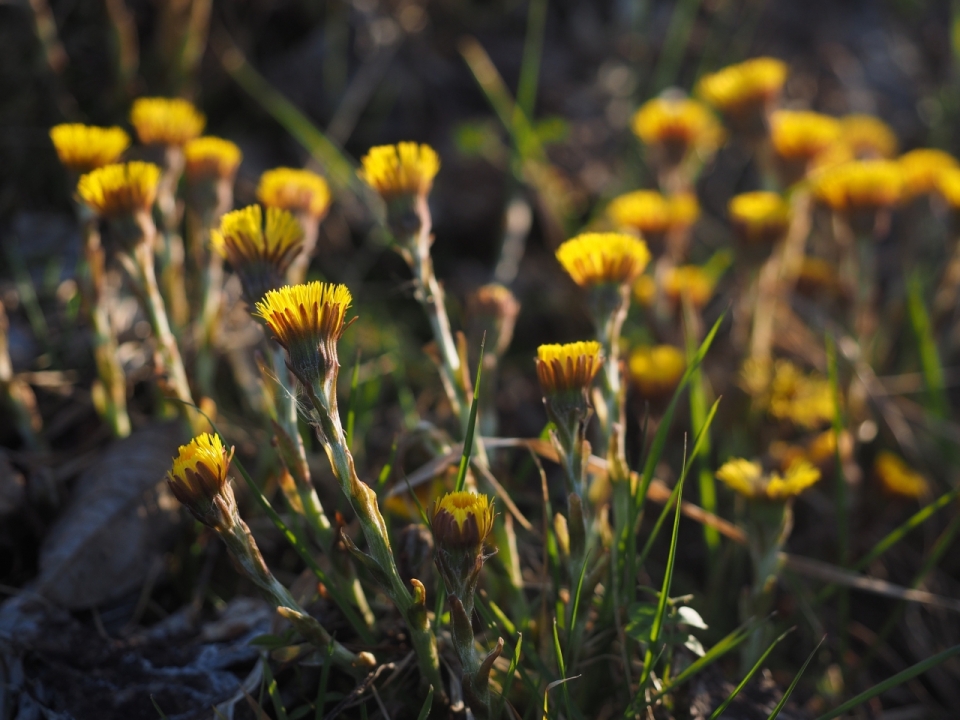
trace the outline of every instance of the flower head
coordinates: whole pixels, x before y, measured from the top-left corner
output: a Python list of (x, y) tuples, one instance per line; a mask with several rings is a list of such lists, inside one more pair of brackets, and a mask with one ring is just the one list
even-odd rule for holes
[(937, 190), (951, 209), (960, 209), (960, 168), (949, 168), (941, 171), (937, 179)]
[(542, 391), (547, 396), (572, 392), (581, 393), (589, 388), (602, 365), (601, 346), (599, 342), (592, 341), (563, 344), (548, 344), (539, 346), (536, 363), (538, 377)]
[(130, 144), (130, 138), (124, 130), (118, 127), (105, 128), (80, 124), (60, 124), (50, 129), (50, 136), (60, 161), (70, 171), (84, 173), (114, 162), (120, 157)]
[(339, 367), (336, 344), (346, 328), (346, 315), (353, 298), (345, 285), (337, 285), (320, 282), (312, 282), (268, 291), (256, 305), (256, 314), (262, 317), (278, 342), (287, 351), (292, 371), (305, 386), (312, 388), (317, 381), (321, 380), (326, 392), (333, 392)]
[(636, 229), (642, 234), (659, 235), (665, 233), (669, 228), (671, 220), (670, 206), (667, 198), (657, 191), (645, 190), (638, 190), (616, 197), (608, 206), (607, 213), (617, 226)]
[(141, 142), (147, 145), (153, 144), (173, 146), (182, 146), (192, 139), (199, 137), (206, 123), (206, 118), (193, 104), (185, 100), (176, 98), (149, 97), (135, 99), (131, 112), (131, 121)]
[(479, 287), (468, 299), (466, 311), (470, 337), (480, 339), (487, 332), (486, 352), (499, 356), (504, 353), (512, 340), (516, 320), (520, 310), (520, 304), (512, 292), (505, 286), (495, 283)]
[(186, 164), (185, 168), (187, 178), (192, 181), (211, 179), (229, 179), (233, 178), (242, 159), (242, 153), (237, 145), (227, 140), (212, 136), (207, 136), (191, 140), (184, 146), (184, 152)]
[(149, 212), (156, 198), (161, 171), (156, 164), (135, 161), (127, 163), (106, 165), (80, 177), (77, 188), (78, 193), (83, 201), (100, 216), (111, 219), (134, 215), (143, 212)]
[(166, 476), (167, 483), (176, 498), (201, 522), (211, 527), (218, 527), (231, 520), (236, 510), (227, 477), (233, 453), (232, 449), (228, 451), (221, 443), (219, 436), (203, 433), (179, 448), (178, 454)]
[(778, 59), (766, 57), (751, 59), (722, 69), (715, 73), (702, 77), (697, 86), (697, 93), (708, 103), (728, 116), (741, 114), (746, 111), (761, 108), (778, 96), (787, 76), (787, 65)]
[(910, 467), (897, 455), (885, 450), (878, 453), (874, 463), (874, 473), (886, 491), (892, 494), (910, 498), (921, 498), (929, 495), (930, 489), (928, 482), (920, 473)]
[(680, 161), (691, 151), (704, 155), (710, 155), (722, 141), (723, 130), (710, 110), (701, 102), (681, 97), (659, 97), (648, 101), (634, 114), (631, 126), (634, 133), (645, 145), (665, 148), (668, 158), (675, 163)]
[(784, 502), (798, 495), (804, 490), (818, 481), (821, 475), (820, 471), (804, 459), (795, 461), (782, 476), (776, 472), (765, 474), (760, 463), (740, 458), (735, 458), (728, 461), (718, 469), (716, 476), (733, 490), (748, 498)]
[(219, 230), (211, 230), (211, 247), (228, 260), (240, 277), (245, 294), (249, 302), (253, 303), (261, 299), (265, 293), (281, 286), (287, 269), (303, 247), (303, 231), (296, 219), (290, 212), (276, 208), (267, 208), (265, 225), (263, 221), (263, 213), (259, 205), (253, 205), (228, 213), (222, 217)]
[(845, 116), (840, 119), (841, 127), (841, 141), (850, 147), (857, 158), (865, 159), (874, 158), (892, 158), (897, 154), (898, 146), (898, 140), (891, 127), (878, 118), (868, 115), (853, 114)]
[(770, 243), (779, 240), (786, 234), (790, 221), (790, 206), (778, 193), (761, 191), (740, 194), (731, 199), (728, 208), (730, 218), (739, 236), (748, 243)]
[(438, 545), (448, 549), (463, 547), (474, 548), (482, 545), (492, 530), (495, 511), (491, 498), (486, 495), (467, 491), (447, 493), (435, 501), (431, 517), (431, 526)]
[(842, 163), (823, 170), (813, 180), (813, 190), (818, 198), (836, 212), (845, 213), (891, 207), (900, 200), (903, 184), (903, 174), (899, 163), (887, 160), (863, 160)]
[(686, 228), (694, 224), (700, 215), (700, 206), (698, 201), (696, 195), (690, 192), (681, 192), (668, 197), (668, 201), (670, 206), (671, 228)]
[(655, 398), (667, 396), (674, 391), (686, 369), (686, 358), (681, 350), (671, 345), (639, 346), (630, 354), (629, 365), (630, 375), (644, 397)]
[(361, 160), (362, 168), (359, 172), (361, 178), (388, 200), (401, 196), (425, 196), (430, 192), (433, 180), (440, 168), (439, 157), (433, 148), (428, 145), (411, 142), (402, 142), (397, 144), (372, 147)]
[(910, 198), (932, 192), (937, 189), (939, 176), (945, 171), (960, 166), (955, 158), (946, 152), (934, 149), (921, 148), (908, 152), (901, 156), (898, 161), (901, 169), (903, 181), (903, 193), (906, 198)]
[(809, 161), (836, 141), (841, 136), (841, 123), (835, 118), (811, 111), (778, 110), (772, 113), (770, 119), (770, 130), (772, 144), (778, 155), (786, 160)]
[(835, 403), (832, 389), (828, 380), (816, 374), (804, 375), (798, 367), (786, 360), (779, 360), (775, 363), (769, 389), (768, 411), (772, 417), (782, 420), (787, 420), (800, 427), (811, 429), (816, 428), (832, 421), (835, 413)]
[(650, 259), (650, 254), (645, 243), (631, 236), (619, 233), (584, 233), (563, 243), (556, 252), (557, 259), (575, 282), (582, 286), (611, 283), (616, 284), (632, 283), (644, 270)]
[(321, 218), (329, 208), (331, 196), (328, 184), (322, 177), (308, 170), (282, 167), (266, 171), (261, 175), (257, 189), (257, 198), (266, 207), (274, 207), (297, 213), (303, 213), (314, 218)]
[(680, 303), (685, 296), (695, 308), (703, 308), (713, 295), (715, 282), (703, 267), (692, 265), (685, 265), (668, 269), (664, 276), (663, 283), (663, 290), (666, 296), (674, 303)]

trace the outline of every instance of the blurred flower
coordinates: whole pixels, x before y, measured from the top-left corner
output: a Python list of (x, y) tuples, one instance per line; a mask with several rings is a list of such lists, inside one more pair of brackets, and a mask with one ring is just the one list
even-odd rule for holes
[(750, 133), (762, 132), (764, 112), (779, 95), (787, 76), (787, 65), (780, 60), (768, 57), (760, 57), (727, 67), (703, 77), (697, 85), (696, 92), (709, 104), (721, 111), (737, 130)]
[(448, 549), (461, 548), (477, 548), (483, 544), (492, 530), (495, 513), (494, 505), (487, 495), (466, 491), (447, 493), (435, 501), (431, 518), (431, 525), (438, 548)]
[(805, 256), (802, 261), (797, 279), (797, 291), (812, 297), (822, 297), (824, 293), (834, 295), (841, 291), (838, 275), (835, 264), (818, 257)]
[(946, 170), (958, 168), (958, 162), (953, 156), (940, 150), (923, 148), (910, 151), (901, 156), (898, 160), (901, 169), (903, 181), (903, 195), (908, 199), (923, 194), (930, 193), (937, 189), (939, 176)]
[(775, 472), (765, 474), (760, 463), (739, 458), (735, 458), (728, 461), (718, 469), (716, 476), (734, 491), (748, 498), (784, 502), (796, 496), (819, 480), (821, 476), (820, 471), (805, 460), (799, 460), (793, 463), (783, 476)]
[[(805, 460), (824, 471), (834, 467), (837, 450), (836, 434), (832, 428), (816, 435), (806, 445), (799, 445), (778, 441), (771, 443), (768, 453), (775, 460), (782, 470), (786, 470), (798, 460)], [(851, 461), (853, 450), (853, 439), (851, 434), (844, 430), (841, 434), (840, 450), (841, 462), (847, 462)]]
[(699, 217), (700, 213), (700, 208), (699, 203), (695, 194), (688, 192), (682, 192), (668, 197), (668, 201), (670, 206), (671, 229), (678, 228), (685, 228), (694, 224)]
[(772, 143), (778, 155), (786, 160), (807, 162), (835, 142), (841, 136), (841, 124), (836, 118), (810, 111), (779, 110), (772, 113), (770, 119), (770, 131)]
[(727, 207), (731, 221), (739, 237), (747, 243), (770, 244), (780, 239), (786, 234), (790, 221), (790, 206), (778, 193), (761, 191), (738, 194), (732, 198)]
[(468, 336), (475, 343), (479, 343), (484, 334), (487, 333), (485, 354), (493, 353), (497, 358), (504, 353), (512, 340), (516, 319), (520, 310), (520, 305), (513, 293), (506, 287), (495, 282), (481, 287), (468, 297), (466, 309)]
[(616, 224), (620, 227), (635, 229), (643, 235), (661, 235), (667, 231), (670, 225), (671, 215), (668, 201), (660, 192), (648, 190), (638, 190), (618, 196), (607, 206), (607, 213)]
[(671, 345), (639, 346), (630, 354), (629, 365), (630, 375), (645, 398), (658, 398), (670, 395), (675, 390), (686, 368), (686, 361), (683, 351)]
[(80, 177), (77, 188), (78, 193), (83, 201), (100, 216), (113, 219), (149, 212), (156, 198), (161, 171), (159, 167), (151, 163), (135, 161), (127, 163), (106, 165)]
[(937, 183), (937, 189), (946, 202), (949, 207), (953, 209), (960, 209), (960, 168), (948, 168), (943, 170), (938, 174)]
[(619, 233), (584, 233), (563, 243), (556, 252), (557, 259), (575, 282), (583, 287), (601, 284), (621, 284), (632, 283), (644, 270), (650, 259), (650, 254), (645, 243), (631, 236)]
[(219, 230), (212, 230), (210, 240), (212, 249), (228, 260), (240, 277), (246, 299), (252, 304), (260, 300), (268, 291), (276, 289), (282, 285), (286, 270), (302, 248), (303, 231), (300, 225), (290, 212), (276, 208), (267, 208), (265, 225), (263, 221), (263, 213), (259, 205), (253, 205), (228, 213), (222, 217)]
[(897, 455), (885, 450), (878, 453), (874, 463), (874, 473), (886, 491), (896, 495), (912, 498), (921, 498), (930, 494), (930, 488), (928, 482), (922, 475), (910, 467)]
[(634, 284), (632, 289), (634, 297), (641, 305), (648, 307), (654, 302), (656, 295), (656, 280), (651, 275), (645, 274), (640, 276)]
[(898, 162), (886, 160), (863, 160), (843, 163), (824, 170), (813, 179), (813, 189), (817, 197), (835, 211), (843, 213), (891, 207), (900, 200), (903, 184), (902, 166)]
[(602, 364), (600, 343), (595, 341), (539, 345), (536, 366), (541, 389), (545, 396), (570, 393), (582, 393), (589, 388)]
[(206, 123), (206, 118), (193, 104), (183, 99), (154, 97), (136, 99), (131, 110), (131, 122), (135, 128), (140, 142), (146, 145), (154, 144), (174, 146), (182, 146), (200, 135)]
[(326, 212), (330, 204), (331, 197), (328, 184), (322, 177), (308, 170), (280, 167), (265, 172), (261, 175), (256, 191), (258, 200), (266, 207), (272, 207), (286, 210), (296, 213), (302, 213), (312, 218), (321, 218)]
[(710, 156), (723, 140), (723, 130), (707, 106), (697, 101), (681, 97), (659, 97), (648, 101), (633, 115), (632, 130), (643, 143), (660, 152), (668, 165), (676, 165), (693, 151), (703, 157)]
[(663, 281), (663, 289), (666, 296), (675, 303), (680, 303), (684, 297), (688, 298), (692, 305), (696, 308), (703, 308), (713, 295), (714, 287), (714, 281), (704, 268), (693, 264), (669, 268), (666, 272)]
[(362, 168), (359, 172), (359, 176), (387, 200), (406, 195), (426, 196), (431, 191), (433, 180), (440, 168), (439, 156), (429, 145), (412, 142), (402, 142), (397, 144), (372, 147), (361, 160)]
[(50, 136), (60, 161), (69, 170), (79, 173), (84, 173), (114, 162), (120, 157), (130, 144), (130, 138), (124, 130), (118, 127), (105, 128), (80, 124), (60, 124), (50, 129)]
[(891, 127), (878, 118), (868, 115), (853, 114), (845, 116), (840, 119), (841, 127), (841, 141), (852, 149), (854, 155), (859, 159), (880, 158), (893, 158), (898, 152), (898, 140)]
[(767, 407), (771, 416), (781, 420), (788, 420), (794, 424), (806, 428), (814, 428), (832, 421), (835, 413), (835, 406), (832, 388), (828, 380), (814, 373), (806, 375), (792, 363), (786, 360), (779, 360), (774, 364)]
[(176, 498), (185, 506), (198, 521), (210, 527), (217, 528), (230, 527), (236, 512), (235, 501), (226, 476), (234, 453), (224, 448), (219, 436), (202, 433), (186, 445), (181, 446), (166, 477), (167, 484)]
[(317, 282), (268, 290), (261, 300), (256, 303), (256, 314), (263, 318), (279, 344), (287, 351), (291, 370), (305, 387), (313, 389), (318, 395), (322, 392), (331, 403), (335, 398), (335, 383), (339, 368), (337, 344), (347, 326), (346, 315), (353, 298), (346, 286)]
[(242, 154), (238, 146), (232, 142), (213, 136), (207, 136), (190, 140), (185, 146), (184, 151), (186, 163), (185, 169), (187, 178), (192, 182), (210, 179), (232, 179), (236, 172), (242, 158)]

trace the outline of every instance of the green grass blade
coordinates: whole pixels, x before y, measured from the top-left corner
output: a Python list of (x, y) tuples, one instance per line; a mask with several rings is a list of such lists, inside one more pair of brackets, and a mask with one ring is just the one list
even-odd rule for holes
[(863, 692), (831, 711), (821, 716), (816, 720), (831, 720), (845, 714), (850, 710), (891, 689), (915, 677), (940, 664), (951, 657), (960, 654), (960, 645), (956, 645), (912, 666)]
[(776, 720), (776, 719), (785, 706), (806, 669), (814, 657), (826, 638), (825, 634), (808, 656), (804, 663), (793, 679), (779, 702), (769, 716), (767, 720)]
[(431, 712), (434, 694), (434, 686), (431, 684), (424, 702), (418, 715), (418, 720), (427, 720)]
[(494, 717), (502, 716), (502, 708), (508, 697), (513, 685), (515, 674), (519, 665), (519, 661), (521, 656), (522, 640), (523, 638), (522, 633), (517, 633), (517, 640), (507, 673), (503, 680), (502, 689), (498, 712), (495, 713)]
[(352, 449), (356, 415), (356, 407), (358, 403), (358, 398), (359, 372), (361, 355), (358, 349), (352, 373), (348, 406), (346, 429), (346, 439), (347, 447)]
[[(646, 542), (637, 560), (636, 565), (638, 569), (642, 567), (660, 531), (669, 511), (678, 497), (682, 483), (678, 483), (673, 490)], [(695, 440), (689, 463), (685, 464), (684, 471), (685, 473), (705, 445), (709, 443), (708, 436), (708, 431), (718, 408), (720, 397), (714, 403), (706, 417), (702, 426)]]
[(750, 680), (762, 666), (766, 659), (776, 646), (789, 634), (796, 628), (790, 628), (773, 641), (764, 652), (733, 691), (710, 716), (710, 720), (717, 720), (742, 690)]
[(159, 706), (153, 695), (154, 694), (150, 694), (150, 699), (153, 706), (159, 715), (162, 720), (168, 720), (167, 716), (162, 710)]
[(263, 672), (266, 680), (267, 690), (277, 716), (277, 720), (289, 720), (278, 688), (277, 683), (271, 672), (267, 657), (262, 657)]
[[(463, 490), (472, 452), (474, 447), (474, 440), (479, 402), (479, 397), (482, 368), (482, 361), (478, 364), (469, 417), (464, 439), (463, 450), (454, 491), (459, 492)], [(485, 333), (480, 345), (479, 358), (484, 358)]]
[(324, 651), (324, 662), (321, 673), (315, 704), (315, 720), (321, 720), (324, 716), (323, 709), (326, 703), (326, 698), (329, 681), (330, 670), (332, 663), (330, 662), (333, 652), (333, 644), (331, 643)]
[(945, 418), (949, 416), (949, 406), (944, 390), (944, 375), (930, 318), (924, 303), (922, 285), (919, 274), (915, 271), (910, 277), (907, 284), (907, 303), (911, 324), (917, 338), (922, 372), (926, 389), (926, 406), (937, 418)]
[(548, 4), (548, 0), (530, 0), (527, 19), (527, 30), (521, 63), (521, 68), (517, 91), (517, 108), (528, 118), (533, 118), (541, 63), (544, 34)]

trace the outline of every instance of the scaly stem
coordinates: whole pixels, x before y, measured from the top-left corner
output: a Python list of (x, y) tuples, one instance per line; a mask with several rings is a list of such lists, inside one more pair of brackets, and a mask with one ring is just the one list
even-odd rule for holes
[(603, 399), (603, 407), (598, 409), (598, 419), (600, 427), (600, 436), (595, 453), (604, 457), (609, 446), (613, 423), (622, 423), (623, 406), (624, 396), (621, 377), (619, 341), (623, 324), (626, 318), (629, 306), (629, 286), (600, 285), (589, 290), (589, 303), (598, 338), (604, 353), (604, 366), (602, 371), (601, 392)]

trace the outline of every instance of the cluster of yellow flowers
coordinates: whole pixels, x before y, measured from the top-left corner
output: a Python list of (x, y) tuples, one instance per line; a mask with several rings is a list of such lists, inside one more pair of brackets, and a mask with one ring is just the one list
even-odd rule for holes
[(765, 473), (761, 463), (740, 458), (736, 458), (728, 461), (718, 469), (716, 476), (734, 491), (748, 498), (772, 501), (785, 501), (798, 495), (820, 479), (821, 474), (818, 469), (805, 460), (799, 460), (793, 463), (782, 476), (776, 472)]

